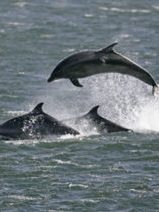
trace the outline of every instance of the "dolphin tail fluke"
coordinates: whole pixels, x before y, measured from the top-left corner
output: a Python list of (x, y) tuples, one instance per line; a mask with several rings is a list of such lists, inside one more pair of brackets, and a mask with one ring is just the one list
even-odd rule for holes
[(159, 84), (155, 85), (157, 86), (153, 86), (153, 88), (152, 92), (154, 96), (159, 96)]
[(79, 83), (78, 79), (74, 78), (70, 78), (70, 79), (73, 84), (74, 85), (78, 87), (84, 87)]

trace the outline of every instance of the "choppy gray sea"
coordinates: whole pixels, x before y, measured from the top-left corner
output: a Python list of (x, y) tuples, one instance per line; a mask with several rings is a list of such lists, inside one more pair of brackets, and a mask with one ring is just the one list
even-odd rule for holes
[(100, 115), (125, 127), (132, 128), (134, 132), (97, 135), (92, 132), (86, 133), (79, 137), (64, 136), (60, 137), (50, 137), (40, 140), (0, 140), (0, 211), (115, 211), (134, 212), (138, 211), (153, 212), (159, 211), (159, 97), (152, 95), (152, 88), (132, 77), (116, 74), (101, 74), (79, 80), (85, 87), (77, 88), (68, 80), (61, 80), (48, 84), (47, 79), (58, 62), (65, 57), (78, 51), (88, 49), (98, 49), (103, 48), (117, 40), (118, 44), (115, 49), (141, 65), (151, 73), (157, 82), (159, 82), (158, 58), (159, 52), (158, 42), (159, 28), (159, 2), (155, 0), (139, 0), (103, 1), (87, 0), (83, 1), (63, 0), (6, 0), (0, 2), (0, 123), (32, 110), (40, 102), (44, 102), (44, 111), (60, 120), (69, 118), (84, 114), (96, 105), (100, 105), (99, 111)]

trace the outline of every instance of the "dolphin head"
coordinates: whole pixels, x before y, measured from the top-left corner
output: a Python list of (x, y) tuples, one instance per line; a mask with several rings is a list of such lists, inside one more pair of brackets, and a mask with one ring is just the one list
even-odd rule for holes
[(47, 82), (51, 82), (55, 80), (60, 79), (64, 68), (63, 61), (59, 63), (54, 69), (47, 81)]
[(58, 73), (57, 73), (53, 71), (49, 78), (48, 78), (47, 82), (51, 82), (57, 79), (58, 79)]

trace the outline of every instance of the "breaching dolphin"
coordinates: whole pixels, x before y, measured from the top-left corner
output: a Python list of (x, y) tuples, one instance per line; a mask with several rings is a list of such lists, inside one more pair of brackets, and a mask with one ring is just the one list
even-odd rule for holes
[(8, 138), (15, 139), (22, 139), (41, 138), (47, 135), (61, 135), (70, 134), (75, 135), (79, 134), (78, 132), (70, 127), (66, 126), (66, 125), (47, 114), (43, 112), (42, 107), (44, 103), (39, 103), (30, 113), (11, 119), (0, 125), (0, 135)]
[(139, 65), (128, 58), (114, 51), (113, 47), (118, 44), (115, 42), (107, 47), (96, 51), (84, 51), (71, 55), (60, 62), (55, 68), (49, 78), (48, 81), (49, 82), (62, 78), (69, 78), (74, 85), (79, 87), (83, 87), (82, 86), (78, 80), (78, 78), (82, 78), (97, 74), (104, 73), (117, 73), (129, 75), (134, 77), (148, 84), (149, 85), (153, 86), (153, 88), (157, 87), (157, 85), (155, 81), (148, 71)]
[(116, 132), (125, 131), (130, 131), (130, 129), (125, 128), (104, 118), (99, 115), (98, 112), (99, 105), (93, 107), (89, 112), (82, 116), (70, 119), (64, 120), (65, 123), (69, 123), (71, 126), (71, 122), (73, 126), (78, 128), (79, 129), (83, 129), (89, 127), (87, 128), (91, 130), (93, 129), (99, 133), (101, 134), (106, 133)]

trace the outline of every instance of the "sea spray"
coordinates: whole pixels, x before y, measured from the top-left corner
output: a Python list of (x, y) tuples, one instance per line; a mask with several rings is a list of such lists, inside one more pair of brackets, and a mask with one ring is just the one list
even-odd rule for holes
[(145, 103), (139, 106), (141, 107), (136, 108), (135, 111), (136, 121), (134, 123), (134, 127), (132, 124), (132, 129), (133, 127), (135, 131), (147, 132), (151, 131), (155, 132), (159, 132), (159, 96), (154, 98), (153, 98), (144, 102)]
[[(122, 126), (136, 131), (155, 130), (156, 132), (156, 127), (153, 121), (149, 121), (151, 115), (150, 110), (155, 103), (155, 111), (157, 111), (158, 99), (152, 95), (152, 87), (147, 85), (139, 80), (129, 76), (118, 74), (111, 73), (107, 74), (100, 74), (96, 75), (86, 78), (80, 80), (83, 85), (83, 88), (77, 88), (74, 86), (72, 86), (68, 80), (61, 80), (56, 82), (49, 86), (44, 96), (39, 97), (39, 101), (41, 98), (45, 102), (45, 106), (46, 110), (50, 114), (58, 119), (62, 120), (83, 115), (96, 105), (100, 105), (98, 112), (101, 116)], [(87, 127), (85, 122), (82, 127), (78, 125), (78, 130), (79, 128), (83, 135), (89, 135), (95, 133), (97, 133), (95, 129), (88, 125)], [(77, 126), (71, 125), (73, 127), (77, 127)]]

